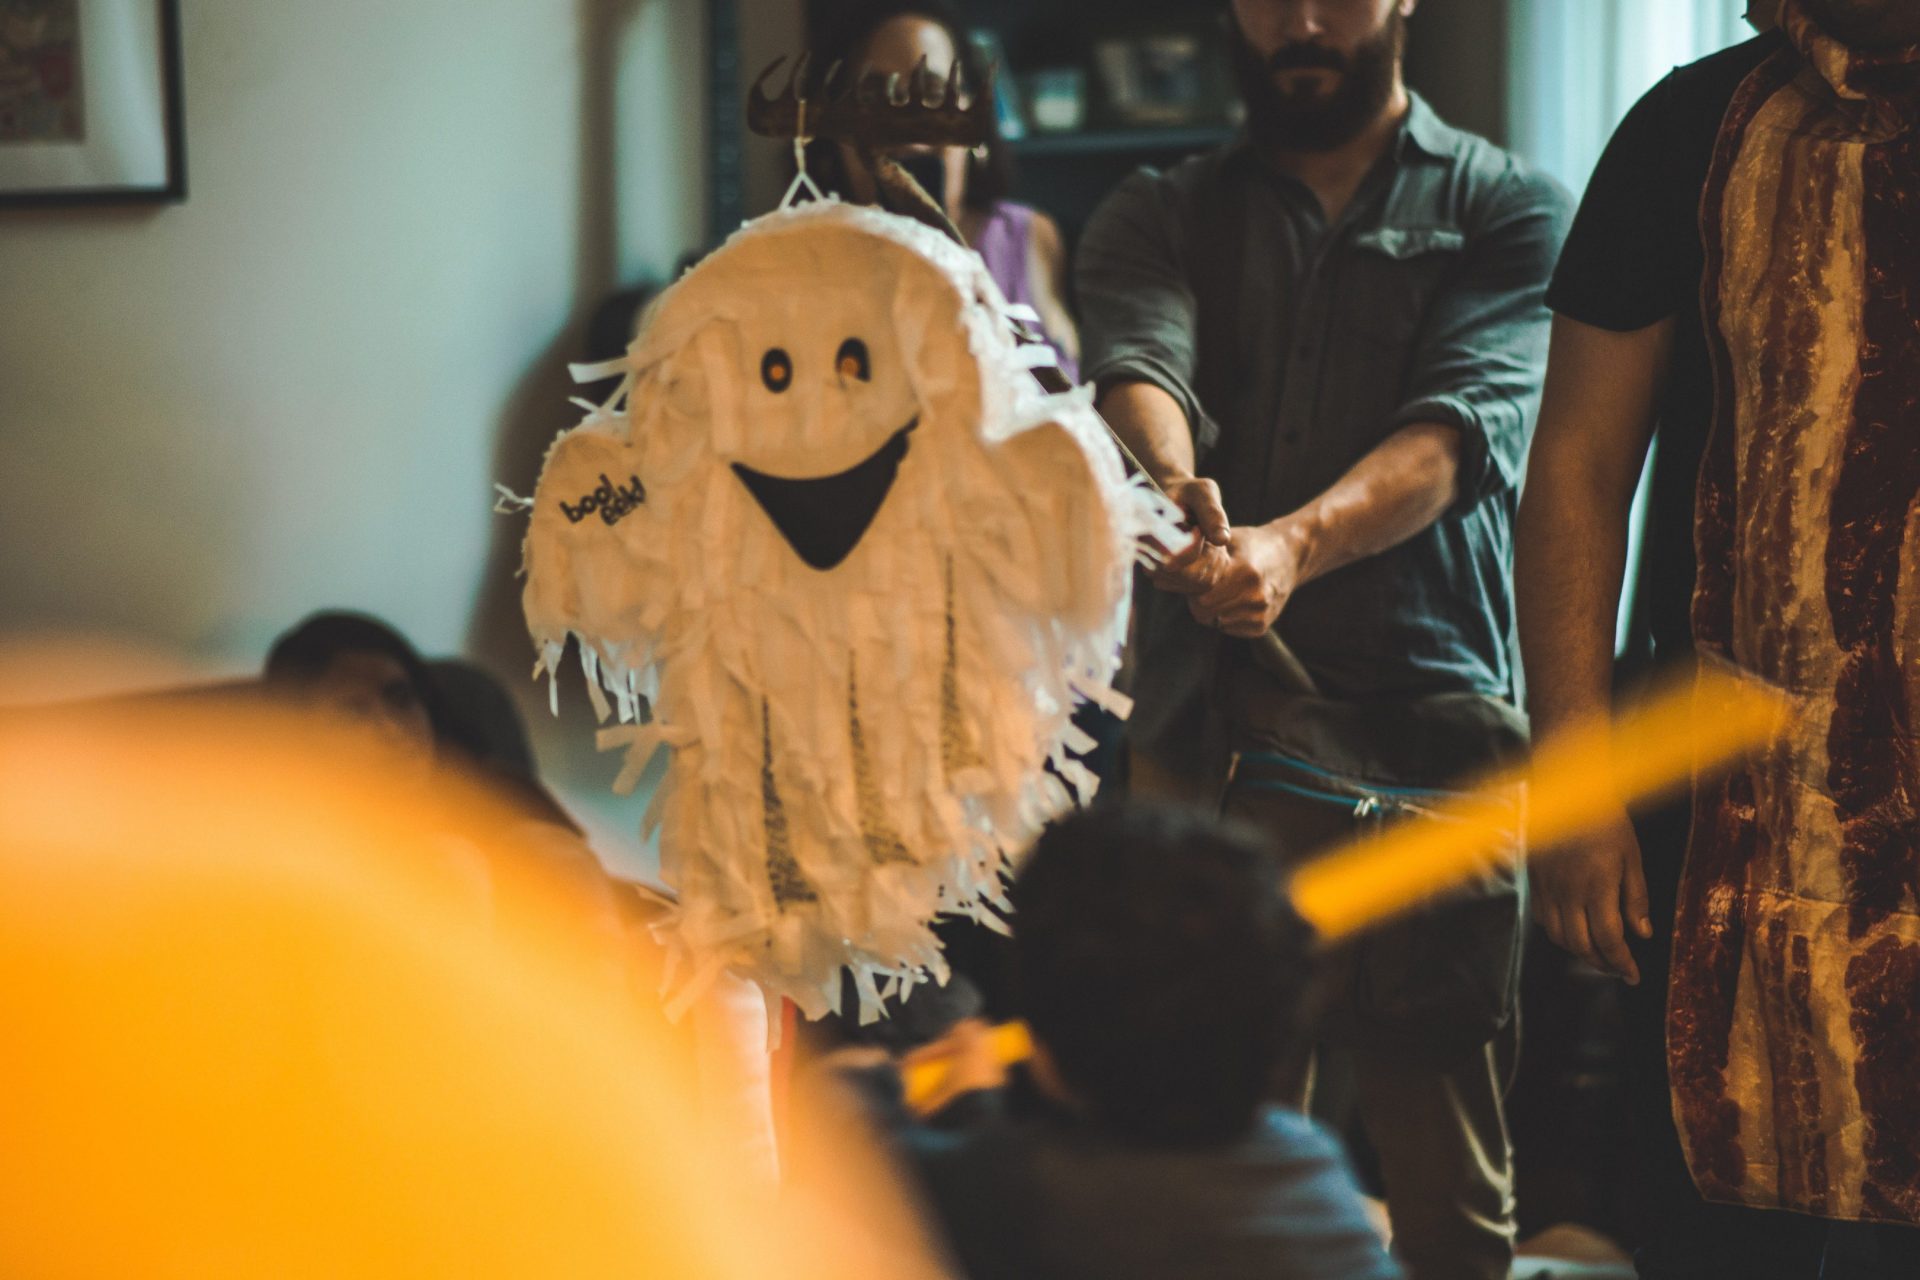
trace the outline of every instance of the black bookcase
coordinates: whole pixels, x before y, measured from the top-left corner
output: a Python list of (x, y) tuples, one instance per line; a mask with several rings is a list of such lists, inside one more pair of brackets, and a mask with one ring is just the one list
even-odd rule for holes
[[(995, 33), (1006, 54), (1002, 74), (1011, 74), (1017, 90), (1028, 73), (1046, 68), (1077, 67), (1086, 72), (1086, 122), (1076, 131), (1048, 132), (1034, 128), (1013, 145), (1020, 193), (1025, 199), (1055, 215), (1071, 241), (1102, 198), (1132, 171), (1144, 165), (1161, 169), (1225, 141), (1232, 131), (1219, 6), (1183, 0), (973, 0), (965, 9), (977, 28)], [(1111, 102), (1096, 59), (1096, 44), (1107, 39), (1123, 41), (1163, 34), (1189, 35), (1198, 46), (1206, 88), (1189, 107), (1189, 119), (1146, 123), (1126, 119), (1119, 105)]]
[[(1218, 8), (1196, 0), (965, 0), (957, 6), (974, 29), (993, 34), (1004, 56), (997, 73), (1012, 83), (1028, 127), (1024, 136), (1012, 141), (1017, 198), (1049, 212), (1060, 224), (1071, 244), (1099, 201), (1130, 173), (1144, 164), (1161, 168), (1225, 141), (1231, 134)], [(1190, 118), (1149, 124), (1126, 118), (1126, 112), (1111, 102), (1095, 65), (1095, 46), (1101, 40), (1152, 36), (1164, 33), (1192, 33), (1201, 44), (1209, 92), (1190, 109)], [(1085, 119), (1079, 127), (1059, 132), (1037, 128), (1023, 90), (1030, 72), (1077, 67), (1085, 78)], [(807, 0), (808, 30), (817, 31), (845, 0)]]

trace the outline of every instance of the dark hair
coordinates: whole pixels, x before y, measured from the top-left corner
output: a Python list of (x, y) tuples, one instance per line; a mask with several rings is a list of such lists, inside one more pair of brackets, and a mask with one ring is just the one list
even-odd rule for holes
[(1238, 1136), (1250, 1126), (1294, 1037), (1309, 970), (1311, 933), (1284, 895), (1277, 858), (1258, 837), (1185, 811), (1123, 803), (1075, 815), (1046, 830), (1013, 887), (1014, 957), (1023, 1012), (1068, 1087), (1097, 1123), (1141, 1140), (1176, 1143), (1209, 1142)]
[(344, 611), (324, 611), (313, 614), (276, 639), (269, 650), (262, 677), (270, 687), (297, 688), (318, 680), (337, 657), (349, 653), (372, 653), (391, 658), (404, 670), (417, 698), (428, 714), (436, 743), (448, 740), (452, 726), (441, 693), (428, 668), (413, 646), (391, 626), (369, 615)]
[(539, 779), (536, 760), (526, 724), (506, 687), (490, 672), (471, 661), (456, 658), (435, 660), (428, 669), (446, 716), (445, 731), (435, 730), (438, 743), (449, 748), (501, 797), (515, 803), (527, 816), (584, 834), (578, 824)]
[(536, 776), (536, 766), (526, 726), (509, 693), (492, 674), (476, 664), (461, 658), (438, 659), (429, 665), (429, 673), (443, 699), (448, 716), (447, 740), (476, 764), (531, 782)]
[[(963, 82), (976, 93), (986, 85), (987, 71), (967, 34), (969, 26), (949, 0), (850, 0), (846, 3), (819, 7), (810, 26), (810, 76), (822, 78), (835, 63), (842, 63), (841, 76), (857, 75), (865, 68), (853, 65), (878, 29), (903, 16), (922, 18), (943, 28), (953, 43)], [(969, 153), (964, 202), (968, 208), (985, 209), (1010, 196), (1013, 188), (1012, 154), (996, 125), (986, 144), (985, 159)], [(845, 196), (848, 188), (838, 147), (829, 142), (816, 141), (807, 148), (808, 171), (824, 189)]]

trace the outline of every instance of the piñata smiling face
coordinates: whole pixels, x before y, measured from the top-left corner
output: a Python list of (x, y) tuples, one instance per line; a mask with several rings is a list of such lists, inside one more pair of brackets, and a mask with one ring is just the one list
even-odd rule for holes
[(1117, 662), (1135, 545), (1168, 514), (1129, 484), (1083, 392), (1047, 397), (1032, 380), (1000, 297), (975, 256), (905, 218), (829, 202), (753, 222), (661, 297), (628, 355), (626, 409), (600, 410), (555, 442), (536, 492), (526, 554), (528, 623), (551, 671), (569, 635), (579, 637), (597, 702), (605, 684), (626, 721), (644, 698), (652, 721), (602, 735), (631, 745), (627, 783), (661, 744), (675, 753), (647, 819), (660, 833), (663, 874), (682, 896), (670, 935), (688, 961), (689, 992), (724, 966), (744, 971), (815, 1016), (838, 1003), (841, 968), (851, 969), (870, 1008), (880, 985), (945, 973), (929, 924), (937, 913), (979, 913), (999, 898), (999, 872), (1070, 799), (1058, 776), (1088, 782), (1064, 751), (1077, 743), (1068, 718), (1079, 696), (1104, 697)]
[[(801, 560), (818, 570), (833, 569), (855, 549), (890, 493), (919, 421), (919, 404), (888, 317), (874, 314), (871, 296), (859, 296), (859, 281), (848, 281), (821, 297), (770, 299), (764, 311), (740, 322), (739, 335), (750, 362), (758, 348), (758, 386), (749, 383), (743, 411), (754, 424), (732, 468)], [(819, 330), (818, 310), (846, 318), (844, 337)]]

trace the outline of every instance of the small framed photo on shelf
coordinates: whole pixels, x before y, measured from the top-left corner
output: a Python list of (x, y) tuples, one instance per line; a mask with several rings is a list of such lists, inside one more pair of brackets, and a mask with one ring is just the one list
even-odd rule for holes
[(1178, 127), (1222, 123), (1228, 119), (1232, 93), (1219, 32), (1204, 25), (1185, 24), (1105, 36), (1092, 43), (1092, 61), (1099, 80), (1104, 113), (1112, 124), (1130, 127)]
[(1044, 133), (1072, 132), (1083, 128), (1087, 117), (1087, 76), (1084, 68), (1075, 66), (1036, 69), (1022, 77), (1022, 85), (1034, 131)]
[(180, 201), (186, 194), (179, 0), (0, 0), (0, 206)]

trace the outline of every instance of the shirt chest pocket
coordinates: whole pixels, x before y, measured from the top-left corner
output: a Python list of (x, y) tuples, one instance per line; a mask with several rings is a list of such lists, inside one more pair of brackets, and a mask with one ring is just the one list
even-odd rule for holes
[(1466, 238), (1460, 230), (1444, 227), (1420, 228), (1381, 227), (1362, 231), (1352, 236), (1342, 260), (1337, 288), (1335, 334), (1354, 341), (1361, 364), (1378, 374), (1386, 367), (1404, 369), (1411, 347), (1434, 300), (1464, 251)]

